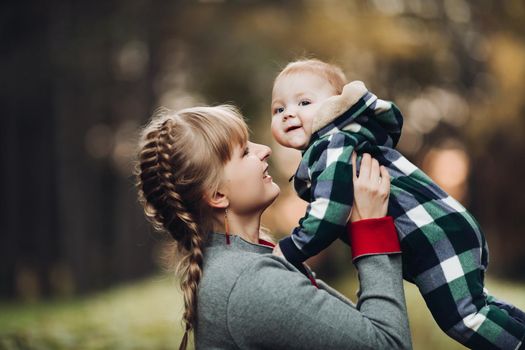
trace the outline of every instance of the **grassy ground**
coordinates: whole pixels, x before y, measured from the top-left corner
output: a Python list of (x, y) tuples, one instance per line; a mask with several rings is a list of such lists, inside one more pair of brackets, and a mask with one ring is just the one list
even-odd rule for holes
[[(0, 349), (166, 349), (177, 349), (182, 335), (182, 328), (179, 320), (182, 310), (182, 299), (175, 282), (164, 277), (155, 276), (149, 279), (79, 299), (23, 305), (0, 303)], [(465, 349), (449, 339), (441, 332), (433, 320), (416, 288), (412, 285), (406, 283), (406, 292), (414, 349)], [(508, 300), (525, 309), (525, 285), (490, 279), (486, 283), (491, 292), (504, 300)], [(332, 284), (353, 300), (357, 287), (355, 279), (346, 278)]]
[(26, 305), (0, 304), (0, 349), (150, 349), (176, 349), (182, 336), (182, 327), (179, 319), (182, 312), (182, 298), (174, 282), (162, 277), (157, 276), (137, 283), (119, 287), (80, 299), (68, 301), (58, 301)]

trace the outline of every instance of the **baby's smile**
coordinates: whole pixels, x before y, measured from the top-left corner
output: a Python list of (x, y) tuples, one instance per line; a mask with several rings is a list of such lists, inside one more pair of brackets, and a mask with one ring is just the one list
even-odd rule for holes
[(298, 124), (296, 125), (292, 125), (285, 127), (285, 131), (286, 133), (295, 131), (296, 130), (302, 128), (302, 125)]

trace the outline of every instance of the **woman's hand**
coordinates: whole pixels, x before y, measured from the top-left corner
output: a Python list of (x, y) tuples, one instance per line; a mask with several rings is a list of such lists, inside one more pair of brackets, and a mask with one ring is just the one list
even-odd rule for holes
[(356, 174), (356, 160), (357, 156), (355, 152), (352, 155), (354, 198), (350, 221), (353, 222), (365, 219), (386, 217), (390, 190), (390, 175), (384, 166), (380, 166), (377, 160), (372, 158), (369, 154), (365, 153), (362, 158), (359, 177)]

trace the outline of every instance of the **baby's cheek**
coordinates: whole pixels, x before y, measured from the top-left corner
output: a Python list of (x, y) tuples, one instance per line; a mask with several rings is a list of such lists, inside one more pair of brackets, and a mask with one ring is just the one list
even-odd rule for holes
[(271, 131), (274, 138), (277, 138), (277, 136), (280, 132), (280, 128), (276, 125), (274, 124), (276, 123), (272, 122), (271, 127)]
[(284, 145), (286, 138), (285, 134), (283, 132), (277, 131), (272, 130), (272, 135), (273, 137), (280, 145)]

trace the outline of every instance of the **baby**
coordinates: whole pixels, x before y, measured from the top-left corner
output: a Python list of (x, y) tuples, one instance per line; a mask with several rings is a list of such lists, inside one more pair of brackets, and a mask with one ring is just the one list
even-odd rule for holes
[(275, 79), (272, 95), (272, 135), (283, 146), (301, 150), (302, 158), (294, 177), (294, 187), (299, 196), (309, 203), (306, 213), (290, 236), (281, 240), (278, 246), (287, 260), (300, 268), (302, 262), (318, 253), (339, 237), (346, 242), (346, 224), (352, 209), (353, 192), (351, 156), (354, 151), (359, 155), (368, 153), (387, 169), (391, 177), (391, 191), (388, 213), (393, 217), (399, 235), (403, 257), (403, 273), (406, 280), (416, 284), (433, 316), (442, 330), (467, 347), (479, 349), (525, 349), (525, 314), (520, 310), (489, 295), (484, 287), (484, 275), (488, 262), (488, 251), (485, 239), (476, 220), (464, 207), (446, 193), (425, 174), (394, 149), (400, 137), (403, 120), (400, 111), (393, 103), (381, 100), (367, 90), (362, 82), (356, 81), (346, 84), (346, 78), (340, 68), (317, 60), (303, 60), (289, 63)]

